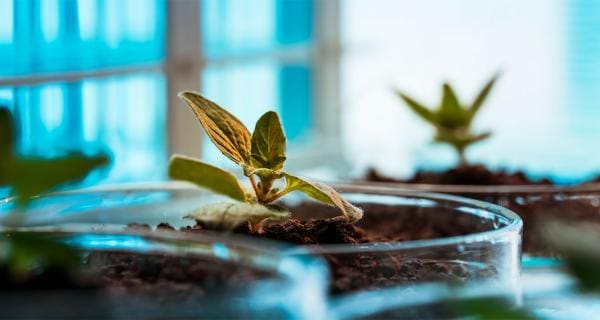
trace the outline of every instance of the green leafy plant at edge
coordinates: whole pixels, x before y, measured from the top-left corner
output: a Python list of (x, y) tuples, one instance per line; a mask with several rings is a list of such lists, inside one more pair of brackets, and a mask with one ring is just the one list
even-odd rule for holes
[[(108, 163), (108, 158), (103, 155), (91, 157), (80, 154), (73, 154), (66, 156), (52, 159), (20, 156), (15, 152), (15, 134), (10, 112), (5, 108), (0, 107), (0, 187), (8, 187), (15, 198), (18, 210), (25, 208), (30, 201), (39, 195), (71, 182), (82, 179), (92, 170)], [(40, 266), (57, 266), (69, 269), (79, 265), (79, 255), (70, 247), (58, 241), (32, 233), (15, 232), (5, 229), (0, 236), (0, 262), (5, 261), (13, 275), (23, 276), (30, 268)]]
[(467, 164), (466, 155), (466, 150), (470, 145), (489, 138), (492, 132), (473, 133), (471, 127), (472, 123), (490, 92), (498, 77), (496, 74), (483, 87), (471, 105), (465, 105), (460, 103), (452, 87), (447, 82), (443, 86), (443, 90), (442, 99), (437, 109), (427, 107), (399, 90), (395, 90), (397, 94), (413, 112), (436, 129), (434, 141), (447, 144), (454, 148), (457, 153), (461, 165)]
[(249, 182), (251, 188), (246, 188), (232, 173), (198, 160), (175, 154), (169, 163), (169, 176), (174, 179), (187, 181), (238, 201), (240, 204), (215, 204), (201, 209), (188, 216), (204, 223), (216, 224), (225, 229), (231, 229), (242, 223), (249, 222), (252, 230), (258, 231), (265, 220), (280, 220), (288, 218), (291, 214), (284, 209), (273, 205), (273, 203), (290, 192), (299, 191), (320, 202), (335, 206), (341, 211), (343, 220), (354, 222), (362, 218), (362, 211), (345, 200), (331, 186), (301, 178), (283, 170), (286, 159), (286, 139), (278, 115), (270, 110), (260, 117), (252, 134), (237, 118), (213, 102), (194, 92), (187, 91), (179, 94), (180, 98), (191, 108), (215, 146), (228, 158), (239, 165)]

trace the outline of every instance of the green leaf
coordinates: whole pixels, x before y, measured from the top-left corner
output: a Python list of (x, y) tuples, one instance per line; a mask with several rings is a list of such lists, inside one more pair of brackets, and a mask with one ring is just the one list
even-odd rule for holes
[(59, 186), (69, 183), (75, 182), (87, 176), (90, 171), (98, 167), (106, 165), (108, 162), (107, 156), (100, 156), (90, 157), (80, 154), (75, 154), (64, 157), (51, 159), (39, 158), (15, 158), (9, 164), (8, 180), (20, 204), (24, 204), (32, 197), (50, 191)]
[(474, 101), (471, 107), (468, 111), (469, 117), (469, 123), (471, 122), (480, 109), (494, 85), (498, 77), (498, 75), (494, 75), (482, 89)]
[(234, 175), (226, 171), (219, 168), (195, 159), (179, 155), (174, 155), (171, 159), (169, 165), (168, 173), (171, 178), (190, 182), (210, 190), (216, 193), (221, 194), (242, 202), (247, 201), (247, 196), (244, 189)]
[(77, 251), (70, 247), (54, 239), (30, 233), (9, 233), (0, 237), (0, 241), (8, 243), (8, 251), (6, 259), (13, 272), (20, 274), (28, 272), (31, 268), (38, 267), (61, 267), (68, 270), (78, 267), (81, 263), (81, 258)]
[(281, 178), (283, 175), (280, 171), (276, 171), (272, 169), (264, 168), (256, 168), (248, 166), (244, 166), (244, 175), (247, 176), (256, 175), (260, 177), (261, 179), (270, 181)]
[(451, 145), (457, 148), (464, 148), (472, 144), (479, 142), (488, 138), (491, 136), (491, 132), (486, 132), (478, 134), (471, 134), (470, 132), (463, 130), (443, 130), (439, 129), (434, 140), (438, 142), (443, 142)]
[(234, 116), (213, 102), (203, 97), (198, 93), (186, 91), (179, 94), (179, 96), (192, 110), (204, 128), (208, 136), (218, 149), (226, 156), (233, 161), (239, 164), (250, 164), (251, 137), (247, 128)]
[(584, 224), (576, 225), (552, 221), (546, 223), (542, 229), (542, 236), (546, 243), (555, 251), (559, 253), (565, 259), (568, 269), (575, 277), (582, 288), (589, 291), (600, 292), (600, 260), (600, 249), (597, 244), (600, 243), (600, 235), (596, 229), (592, 226)]
[(450, 129), (454, 129), (463, 128), (467, 126), (467, 116), (466, 111), (462, 108), (454, 91), (449, 84), (445, 83), (443, 86), (443, 94), (442, 101), (437, 113), (438, 115), (438, 125), (443, 128)]
[(8, 166), (13, 156), (13, 143), (14, 135), (10, 112), (6, 109), (0, 107), (0, 186), (4, 185), (8, 183), (7, 179), (8, 171)]
[(502, 320), (506, 319), (515, 320), (532, 320), (536, 319), (531, 313), (524, 309), (509, 306), (497, 299), (489, 298), (470, 298), (451, 302), (450, 305), (453, 310), (457, 313), (458, 318), (488, 320)]
[(260, 118), (257, 123), (251, 139), (251, 154), (253, 165), (258, 168), (266, 168), (274, 170), (281, 170), (286, 159), (285, 153), (286, 149), (286, 138), (284, 134), (283, 129), (278, 116), (275, 112), (269, 111)]
[(343, 214), (351, 223), (361, 219), (363, 214), (362, 210), (354, 206), (342, 198), (340, 194), (332, 188), (324, 184), (303, 179), (285, 172), (284, 174), (286, 181), (286, 191), (300, 191), (304, 193), (308, 196), (318, 201), (338, 207)]
[(419, 103), (410, 97), (406, 95), (399, 91), (396, 91), (397, 95), (408, 105), (411, 110), (423, 119), (431, 124), (437, 126), (437, 120), (436, 116), (433, 112), (423, 105)]
[(290, 212), (283, 210), (279, 210), (258, 204), (240, 203), (214, 203), (201, 208), (184, 217), (201, 222), (211, 229), (224, 230), (231, 230), (242, 224), (247, 222), (253, 225), (259, 224), (266, 220), (282, 220), (290, 217)]

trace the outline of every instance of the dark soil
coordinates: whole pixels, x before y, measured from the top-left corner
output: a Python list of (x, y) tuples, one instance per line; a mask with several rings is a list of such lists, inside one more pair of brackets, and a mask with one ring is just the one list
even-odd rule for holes
[[(311, 219), (305, 218), (315, 216), (316, 211), (323, 215), (323, 207), (307, 203), (291, 210), (297, 218), (266, 225), (262, 232), (254, 233), (246, 226), (239, 227), (233, 232), (241, 234), (287, 242), (300, 245), (314, 246), (314, 251), (319, 252), (319, 245), (332, 244), (352, 244), (379, 243), (414, 240), (421, 240), (459, 236), (490, 229), (489, 225), (474, 222), (473, 216), (465, 215), (457, 218), (455, 214), (444, 214), (440, 208), (428, 210), (400, 209), (396, 207), (371, 204), (361, 206), (366, 213), (363, 219), (356, 224), (352, 224), (336, 219), (325, 218)], [(332, 281), (330, 285), (330, 292), (336, 294), (363, 289), (438, 280), (456, 282), (491, 277), (498, 271), (493, 267), (457, 262), (470, 259), (467, 255), (457, 257), (455, 250), (432, 249), (425, 253), (419, 251), (411, 252), (400, 252), (392, 250), (388, 252), (330, 254), (320, 252), (330, 266)], [(201, 224), (182, 229), (186, 232), (201, 232), (205, 229)], [(472, 259), (483, 259), (480, 255)]]
[(525, 173), (519, 171), (511, 172), (501, 170), (497, 171), (492, 171), (481, 165), (463, 165), (443, 171), (418, 171), (413, 177), (403, 180), (385, 176), (373, 168), (369, 169), (364, 180), (376, 182), (389, 182), (408, 183), (431, 184), (456, 185), (551, 185), (552, 183), (550, 179), (534, 180), (529, 179)]
[[(495, 193), (483, 192), (455, 193), (457, 195), (495, 203), (508, 208), (520, 215), (524, 222), (523, 245), (523, 252), (537, 256), (554, 256), (558, 255), (541, 239), (540, 231), (544, 223), (550, 220), (566, 220), (596, 226), (600, 231), (600, 195), (596, 192), (525, 192)], [(407, 179), (398, 179), (385, 176), (374, 169), (370, 169), (366, 175), (365, 180), (375, 182), (410, 183), (450, 185), (473, 185), (477, 186), (506, 185), (510, 186), (527, 185), (553, 185), (550, 179), (534, 180), (530, 179), (522, 172), (491, 171), (481, 165), (470, 165), (455, 168), (440, 172), (422, 171)], [(600, 182), (600, 177), (591, 181), (589, 182)]]
[(52, 267), (30, 269), (27, 273), (20, 276), (10, 272), (6, 266), (0, 265), (0, 291), (62, 289), (86, 288), (90, 289), (111, 288), (123, 288), (134, 289), (141, 293), (145, 292), (149, 293), (174, 289), (174, 292), (193, 292), (198, 295), (202, 295), (206, 292), (214, 293), (223, 289), (233, 287), (241, 283), (247, 283), (269, 275), (266, 271), (234, 265), (214, 258), (204, 257), (185, 258), (167, 255), (145, 254), (138, 254), (110, 251), (95, 251), (82, 257), (83, 263), (81, 270), (69, 270)]
[[(265, 225), (261, 232), (251, 232), (248, 226), (237, 227), (235, 233), (277, 240), (300, 245), (310, 245), (318, 253), (322, 244), (357, 244), (430, 239), (464, 235), (493, 228), (468, 215), (449, 214), (442, 208), (403, 208), (374, 204), (361, 205), (366, 215), (358, 224), (352, 224), (328, 217), (338, 215), (335, 208), (325, 209), (320, 205), (308, 202), (291, 209), (295, 218), (282, 222), (275, 222)], [(55, 282), (46, 283), (48, 277), (44, 273), (36, 274), (25, 281), (9, 285), (4, 281), (0, 282), (0, 290), (11, 290), (16, 287), (27, 288), (73, 287), (122, 288), (145, 292), (166, 292), (170, 290), (177, 293), (192, 292), (196, 295), (233, 285), (250, 282), (264, 275), (254, 270), (246, 271), (227, 266), (223, 262), (162, 256), (140, 255), (117, 252), (95, 252), (86, 257), (85, 264), (92, 273), (74, 282), (64, 276), (53, 278)], [(358, 253), (351, 252), (335, 254), (321, 253), (331, 266), (332, 278), (329, 291), (336, 294), (362, 289), (437, 280), (458, 282), (489, 277), (497, 272), (490, 262), (489, 266), (456, 261), (468, 261), (470, 257), (453, 249), (448, 250), (438, 249), (395, 252), (391, 247), (389, 251), (366, 252)], [(205, 228), (200, 224), (180, 230), (184, 232), (205, 232)], [(159, 224), (155, 229), (174, 230), (169, 224)], [(149, 229), (148, 225), (129, 225), (133, 229)], [(0, 269), (0, 280), (4, 280), (8, 274)], [(479, 252), (473, 259), (477, 261), (484, 259)]]

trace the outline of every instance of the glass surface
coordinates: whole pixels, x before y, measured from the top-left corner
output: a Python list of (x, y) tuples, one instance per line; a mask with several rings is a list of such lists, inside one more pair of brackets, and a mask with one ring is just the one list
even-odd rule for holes
[[(564, 220), (570, 223), (581, 223), (600, 227), (600, 221), (598, 215), (600, 204), (600, 183), (591, 183), (578, 186), (550, 186), (546, 185), (492, 186), (444, 185), (381, 183), (362, 182), (357, 185), (373, 187), (384, 193), (386, 189), (393, 190), (399, 190), (408, 189), (421, 191), (451, 194), (480, 200), (506, 207), (519, 215), (524, 221), (523, 252), (535, 257), (556, 256), (542, 240), (541, 231), (544, 223), (555, 220)], [(551, 259), (533, 259), (532, 264), (552, 265), (556, 262)]]
[[(344, 198), (364, 209), (365, 217), (356, 224), (366, 230), (385, 230), (390, 225), (398, 235), (405, 230), (422, 230), (419, 236), (424, 240), (412, 240), (357, 244), (358, 245), (334, 244), (311, 247), (312, 251), (324, 256), (332, 269), (333, 282), (329, 289), (335, 292), (368, 289), (399, 286), (407, 287), (430, 282), (462, 284), (485, 282), (503, 292), (509, 292), (513, 302), (518, 300), (519, 265), (522, 223), (519, 217), (509, 210), (483, 202), (440, 195), (406, 191), (373, 189), (350, 186), (338, 186), (339, 190), (344, 191)], [(330, 207), (316, 204), (310, 207), (311, 216), (332, 215), (336, 211)], [(443, 230), (462, 230), (463, 235), (451, 235), (441, 238), (428, 238), (427, 233)]]
[(127, 65), (160, 63), (165, 57), (165, 0), (35, 0), (31, 1), (11, 0), (1, 0), (0, 6), (0, 77), (18, 76), (39, 73), (51, 73), (71, 71), (78, 71)]
[(154, 180), (164, 178), (166, 165), (166, 87), (164, 77), (158, 74), (136, 74), (132, 75), (100, 79), (89, 79), (72, 83), (54, 83), (14, 88), (0, 88), (0, 103), (11, 109), (17, 125), (17, 147), (20, 154), (42, 156), (54, 156), (70, 151), (80, 151), (91, 154), (103, 151), (111, 155), (111, 165), (103, 171), (91, 177), (85, 184), (99, 181), (108, 182), (115, 181)]
[(310, 44), (313, 36), (313, 0), (258, 0), (249, 2), (244, 0), (203, 0), (201, 4), (201, 19), (202, 47), (206, 55), (210, 58), (229, 56), (252, 56), (258, 54), (273, 54), (275, 50)]
[[(349, 292), (371, 288), (418, 285), (432, 281), (469, 284), (473, 282), (486, 281), (503, 290), (510, 300), (518, 300), (521, 219), (512, 212), (497, 206), (481, 202), (448, 196), (407, 192), (338, 186), (348, 200), (365, 209), (365, 217), (358, 225), (366, 228), (392, 224), (407, 229), (423, 224), (435, 228), (447, 228), (448, 223), (463, 230), (462, 235), (424, 240), (352, 244), (326, 244), (318, 246), (296, 247), (287, 252), (293, 255), (305, 255), (307, 251), (321, 255), (326, 259), (330, 266), (333, 278), (329, 287), (331, 293)], [(144, 223), (155, 225), (166, 222), (176, 227), (190, 225), (194, 222), (181, 217), (204, 205), (225, 199), (194, 188), (182, 183), (162, 183), (154, 185), (101, 188), (62, 193), (36, 199), (25, 214), (13, 211), (13, 204), (9, 201), (0, 206), (1, 223), (6, 224), (18, 223), (31, 226), (60, 225), (71, 223), (115, 224)], [(316, 217), (337, 214), (334, 208), (312, 202), (306, 203), (304, 198), (289, 197), (286, 204), (297, 216), (302, 214), (301, 207), (310, 208), (311, 217)]]
[[(131, 230), (123, 231), (123, 227), (62, 226), (53, 230), (37, 230), (38, 235), (60, 241), (80, 250), (85, 263), (83, 274), (99, 277), (114, 278), (110, 270), (129, 270), (137, 276), (121, 285), (108, 281), (98, 288), (27, 290), (0, 290), (0, 318), (93, 318), (116, 319), (199, 318), (237, 318), (308, 319), (321, 318), (326, 310), (325, 301), (326, 270), (320, 260), (305, 255), (292, 257), (284, 254), (285, 248), (271, 243), (207, 233), (200, 234)], [(156, 265), (169, 262), (170, 270), (180, 269), (197, 280), (193, 281), (168, 276), (165, 268), (157, 273), (160, 279), (155, 282)], [(31, 301), (35, 301), (35, 308), (31, 308)]]
[(400, 88), (425, 104), (434, 107), (438, 105), (443, 81), (451, 81), (461, 102), (470, 103), (483, 85), (495, 72), (500, 71), (501, 75), (474, 125), (477, 130), (492, 130), (491, 138), (472, 147), (467, 153), (470, 160), (484, 163), (492, 168), (523, 169), (534, 177), (549, 176), (565, 183), (580, 181), (599, 174), (600, 148), (593, 148), (600, 137), (597, 125), (600, 121), (600, 33), (600, 2), (592, 0), (552, 0), (483, 2), (476, 0), (438, 1), (381, 0), (375, 5), (368, 1), (350, 0), (341, 2), (341, 31), (344, 50), (341, 65), (341, 99), (344, 103), (344, 138), (348, 154), (359, 175), (370, 164), (397, 176), (408, 176), (420, 167), (433, 169), (446, 168), (455, 164), (456, 158), (450, 147), (430, 144), (434, 130), (412, 113), (394, 93), (394, 88)]

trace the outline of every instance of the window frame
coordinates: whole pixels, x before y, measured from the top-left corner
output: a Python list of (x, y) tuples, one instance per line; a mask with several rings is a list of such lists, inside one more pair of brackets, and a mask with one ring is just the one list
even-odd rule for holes
[(190, 116), (189, 110), (182, 108), (176, 93), (193, 88), (201, 91), (201, 74), (206, 64), (225, 64), (243, 61), (258, 61), (262, 59), (279, 62), (296, 61), (298, 56), (307, 57), (313, 64), (315, 72), (313, 85), (314, 133), (311, 137), (312, 144), (290, 150), (290, 167), (306, 169), (323, 164), (325, 158), (330, 165), (343, 161), (342, 150), (339, 86), (341, 45), (340, 40), (339, 12), (340, 6), (339, 0), (314, 0), (314, 43), (308, 51), (304, 46), (284, 48), (256, 54), (239, 55), (213, 58), (204, 55), (201, 46), (201, 0), (191, 1), (174, 1), (166, 0), (166, 44), (165, 59), (161, 62), (140, 65), (122, 66), (87, 70), (0, 77), (0, 87), (18, 87), (60, 82), (67, 83), (81, 81), (85, 79), (99, 79), (141, 73), (156, 73), (163, 74), (166, 80), (167, 137), (167, 154), (179, 153), (197, 157), (201, 156), (203, 138), (202, 131), (195, 118)]

